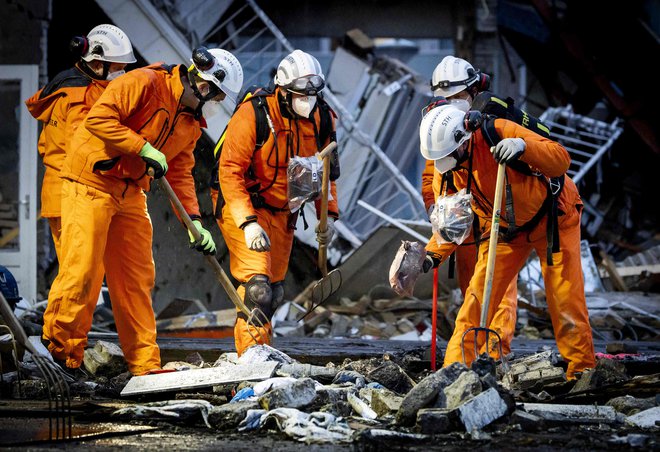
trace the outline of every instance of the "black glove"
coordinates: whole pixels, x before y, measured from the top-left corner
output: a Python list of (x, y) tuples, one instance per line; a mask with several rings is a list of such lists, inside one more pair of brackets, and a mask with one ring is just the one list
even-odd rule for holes
[(521, 138), (504, 138), (497, 145), (491, 148), (491, 151), (495, 159), (498, 163), (507, 163), (519, 159), (525, 151), (526, 145), (525, 141)]
[(427, 254), (424, 261), (422, 265), (422, 269), (424, 273), (428, 273), (428, 271), (432, 268), (437, 268), (440, 263), (440, 259), (432, 255), (427, 253)]

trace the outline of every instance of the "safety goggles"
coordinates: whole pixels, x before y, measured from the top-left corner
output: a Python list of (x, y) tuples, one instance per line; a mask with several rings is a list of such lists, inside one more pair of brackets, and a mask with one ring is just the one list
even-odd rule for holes
[(319, 75), (310, 75), (295, 79), (290, 83), (282, 88), (285, 89), (296, 94), (311, 96), (312, 95), (316, 95), (324, 88), (325, 84), (323, 77)]

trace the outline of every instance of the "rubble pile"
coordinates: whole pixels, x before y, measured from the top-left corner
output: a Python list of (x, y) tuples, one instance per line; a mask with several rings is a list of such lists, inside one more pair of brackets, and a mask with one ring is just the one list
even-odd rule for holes
[[(596, 429), (609, 445), (625, 444), (649, 447), (656, 446), (660, 423), (660, 399), (657, 395), (660, 374), (630, 377), (625, 365), (615, 359), (600, 356), (596, 368), (584, 372), (577, 381), (567, 381), (560, 358), (551, 349), (501, 363), (483, 355), (469, 368), (459, 362), (433, 372), (413, 364), (414, 359), (401, 360), (387, 354), (377, 358), (352, 360), (320, 366), (302, 363), (267, 345), (252, 346), (240, 358), (234, 353), (223, 353), (214, 363), (208, 363), (197, 353), (190, 354), (185, 361), (169, 362), (164, 367), (165, 373), (131, 377), (120, 365), (122, 358), (113, 344), (100, 341), (86, 352), (85, 360), (95, 360), (88, 368), (90, 379), (69, 382), (75, 398), (121, 400), (108, 414), (110, 420), (135, 423), (177, 425), (250, 435), (255, 432), (274, 434), (309, 444), (347, 444), (359, 442), (379, 442), (387, 439), (431, 444), (440, 437), (488, 441), (516, 432), (534, 433), (579, 428)], [(28, 365), (31, 357), (27, 356), (23, 369), (31, 374), (31, 379), (19, 382), (15, 375), (4, 374), (2, 380), (3, 393), (11, 386), (14, 398), (46, 398), (38, 373)]]

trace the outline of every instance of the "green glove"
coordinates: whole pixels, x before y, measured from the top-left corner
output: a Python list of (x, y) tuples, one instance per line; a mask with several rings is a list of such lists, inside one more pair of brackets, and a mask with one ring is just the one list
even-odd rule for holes
[(154, 172), (153, 179), (158, 179), (162, 177), (167, 173), (168, 167), (165, 155), (157, 149), (153, 147), (150, 143), (146, 142), (144, 146), (141, 149), (138, 155), (146, 162), (148, 168), (152, 168)]
[(193, 234), (190, 230), (188, 231), (190, 240), (190, 247), (202, 252), (206, 255), (210, 254), (214, 254), (216, 250), (216, 246), (210, 232), (204, 228), (199, 220), (193, 220), (194, 225), (201, 236), (199, 240), (195, 241)]

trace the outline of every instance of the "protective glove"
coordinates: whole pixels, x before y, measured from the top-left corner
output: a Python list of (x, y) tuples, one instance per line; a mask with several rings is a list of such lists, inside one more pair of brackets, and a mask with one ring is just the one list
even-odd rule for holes
[(157, 149), (153, 147), (150, 143), (146, 142), (144, 146), (141, 149), (138, 155), (145, 161), (148, 167), (154, 169), (154, 179), (158, 179), (162, 177), (167, 173), (168, 167), (165, 155)]
[(204, 228), (199, 220), (192, 220), (193, 224), (197, 229), (201, 236), (199, 240), (195, 241), (193, 234), (190, 230), (188, 232), (190, 240), (190, 248), (194, 248), (199, 251), (206, 255), (215, 254), (216, 250), (216, 246), (210, 232)]
[(422, 267), (422, 271), (427, 274), (430, 269), (438, 267), (440, 264), (440, 259), (438, 258), (433, 257), (433, 255), (429, 254), (427, 254), (423, 262)]
[(247, 224), (244, 228), (245, 241), (249, 249), (260, 252), (270, 251), (270, 240), (264, 229), (256, 222), (252, 222)]
[(319, 244), (328, 244), (332, 239), (335, 233), (334, 218), (329, 217), (327, 220), (327, 226), (325, 232), (319, 232), (319, 226), (317, 225), (315, 230), (316, 232), (316, 239)]
[(504, 138), (491, 150), (495, 159), (499, 163), (507, 163), (519, 159), (525, 151), (526, 145), (525, 141), (521, 138)]

